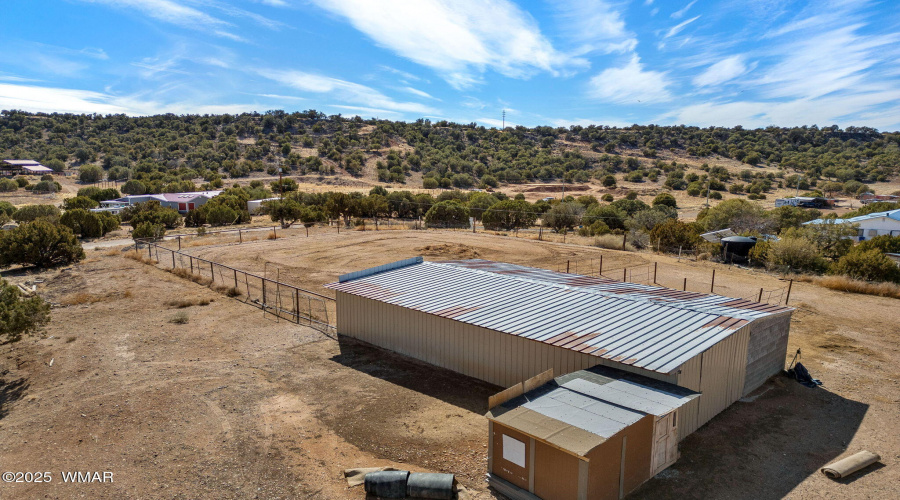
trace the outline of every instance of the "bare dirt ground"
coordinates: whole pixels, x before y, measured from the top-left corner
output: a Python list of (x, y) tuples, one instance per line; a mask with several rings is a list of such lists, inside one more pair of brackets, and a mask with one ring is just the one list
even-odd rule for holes
[[(159, 269), (122, 257), (121, 251), (89, 250), (87, 261), (63, 270), (45, 272), (37, 291), (55, 304), (53, 321), (43, 334), (0, 349), (0, 471), (54, 471), (52, 484), (0, 483), (1, 498), (260, 498), (363, 499), (362, 488), (348, 489), (340, 471), (347, 467), (386, 466), (453, 473), (480, 498), (493, 498), (483, 481), (487, 449), (486, 398), (499, 388), (346, 339), (339, 342), (307, 328), (264, 315), (260, 310)], [(791, 297), (794, 313), (789, 352), (802, 347), (804, 364), (826, 385), (811, 390), (785, 378), (775, 378), (744, 402), (737, 403), (681, 443), (681, 460), (637, 491), (634, 498), (896, 498), (900, 457), (900, 362), (897, 300), (835, 292), (808, 283), (795, 283)], [(236, 243), (223, 237), (184, 243), (190, 253), (261, 273), (266, 261), (278, 265), (283, 280), (316, 291), (342, 273), (421, 254), (428, 259), (485, 258), (555, 269), (569, 261), (583, 267), (603, 256), (607, 268), (657, 261), (661, 280), (707, 283), (715, 267), (720, 294), (783, 286), (776, 276), (712, 263), (483, 234), (428, 231), (340, 231), (323, 227), (310, 235), (297, 231), (284, 238)], [(817, 469), (834, 459), (864, 449), (881, 453), (882, 464), (840, 483), (826, 479)], [(114, 471), (113, 484), (62, 484), (60, 471)], [(187, 315), (187, 323), (173, 323), (181, 312)], [(23, 282), (27, 276), (14, 274), (6, 279)], [(196, 303), (180, 309), (172, 300)]]

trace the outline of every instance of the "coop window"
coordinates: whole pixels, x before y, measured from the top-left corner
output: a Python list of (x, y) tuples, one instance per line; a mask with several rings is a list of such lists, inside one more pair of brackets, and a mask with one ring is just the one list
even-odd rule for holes
[(525, 468), (525, 443), (506, 435), (503, 435), (503, 444), (502, 448), (503, 452), (503, 459), (515, 464), (520, 467)]

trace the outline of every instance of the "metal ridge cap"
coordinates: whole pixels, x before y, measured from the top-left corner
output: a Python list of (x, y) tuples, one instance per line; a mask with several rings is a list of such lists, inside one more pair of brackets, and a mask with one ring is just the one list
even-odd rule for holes
[[(443, 262), (424, 262), (424, 264), (454, 269), (474, 273), (479, 273), (499, 277), (577, 292), (591, 294), (608, 298), (615, 298), (659, 306), (670, 307), (689, 311), (722, 316), (727, 316), (719, 312), (715, 312), (714, 308), (734, 310), (734, 314), (728, 314), (728, 316), (752, 322), (757, 319), (775, 314), (780, 314), (780, 312), (766, 313), (757, 311), (743, 310), (729, 306), (722, 306), (717, 304), (701, 307), (688, 305), (683, 302), (671, 302), (625, 294), (598, 290), (590, 287), (577, 287), (526, 277), (520, 275), (504, 274), (461, 266)], [(709, 297), (721, 297), (725, 299), (740, 300), (737, 298), (699, 292), (693, 292)], [(657, 286), (637, 284), (638, 285), (660, 290), (675, 290), (669, 288)], [(519, 267), (554, 273), (555, 271), (512, 264)], [(588, 276), (573, 274), (572, 276)]]

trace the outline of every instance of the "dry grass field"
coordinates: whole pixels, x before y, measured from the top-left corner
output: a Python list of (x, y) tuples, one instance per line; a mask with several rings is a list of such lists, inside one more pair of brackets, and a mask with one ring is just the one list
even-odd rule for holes
[[(0, 483), (0, 498), (250, 498), (363, 499), (362, 488), (348, 489), (341, 473), (347, 467), (384, 466), (455, 473), (476, 498), (494, 498), (484, 483), (487, 447), (486, 399), (499, 388), (343, 338), (335, 340), (314, 330), (266, 315), (259, 309), (151, 265), (124, 258), (125, 251), (92, 249), (84, 263), (39, 274), (38, 293), (54, 303), (52, 323), (39, 335), (0, 348), (0, 471), (55, 471), (52, 484)], [(771, 498), (896, 498), (900, 460), (900, 334), (896, 299), (836, 292), (808, 283), (794, 283), (790, 304), (795, 308), (789, 350), (803, 349), (802, 361), (825, 385), (811, 390), (783, 377), (776, 377), (749, 398), (732, 406), (682, 443), (680, 461), (636, 492), (632, 498), (762, 499)], [(282, 280), (318, 292), (342, 273), (417, 255), (432, 259), (485, 258), (553, 269), (576, 261), (582, 270), (603, 258), (606, 269), (657, 261), (660, 283), (703, 287), (715, 268), (718, 293), (748, 296), (755, 290), (785, 286), (776, 276), (713, 263), (480, 233), (429, 231), (340, 231), (321, 227), (308, 236), (296, 229), (275, 240), (261, 238), (240, 244), (227, 237), (184, 241), (186, 252), (259, 273), (275, 264)], [(882, 464), (840, 483), (826, 479), (817, 469), (834, 458), (864, 449), (881, 453)], [(113, 484), (63, 484), (59, 471), (113, 471)], [(22, 282), (34, 276), (7, 273), (9, 281)]]

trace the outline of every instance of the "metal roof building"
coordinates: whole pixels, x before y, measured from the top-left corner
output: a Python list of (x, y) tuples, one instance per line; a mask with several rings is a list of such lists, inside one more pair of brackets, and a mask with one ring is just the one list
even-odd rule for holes
[(526, 383), (530, 389), (522, 394), (505, 396), (488, 412), (489, 425), (488, 466), (490, 484), (510, 498), (528, 497), (525, 491), (542, 498), (572, 499), (585, 498), (620, 498), (677, 460), (677, 413), (680, 408), (699, 396), (696, 392), (666, 383), (603, 366), (597, 366), (548, 380), (543, 374)]
[(552, 368), (556, 374), (564, 374), (602, 364), (677, 385), (704, 394), (684, 407), (682, 438), (783, 368), (791, 309), (745, 300), (544, 270), (483, 260), (425, 262), (419, 257), (341, 276), (340, 281), (325, 286), (336, 291), (338, 332), (451, 370), (507, 387)]

